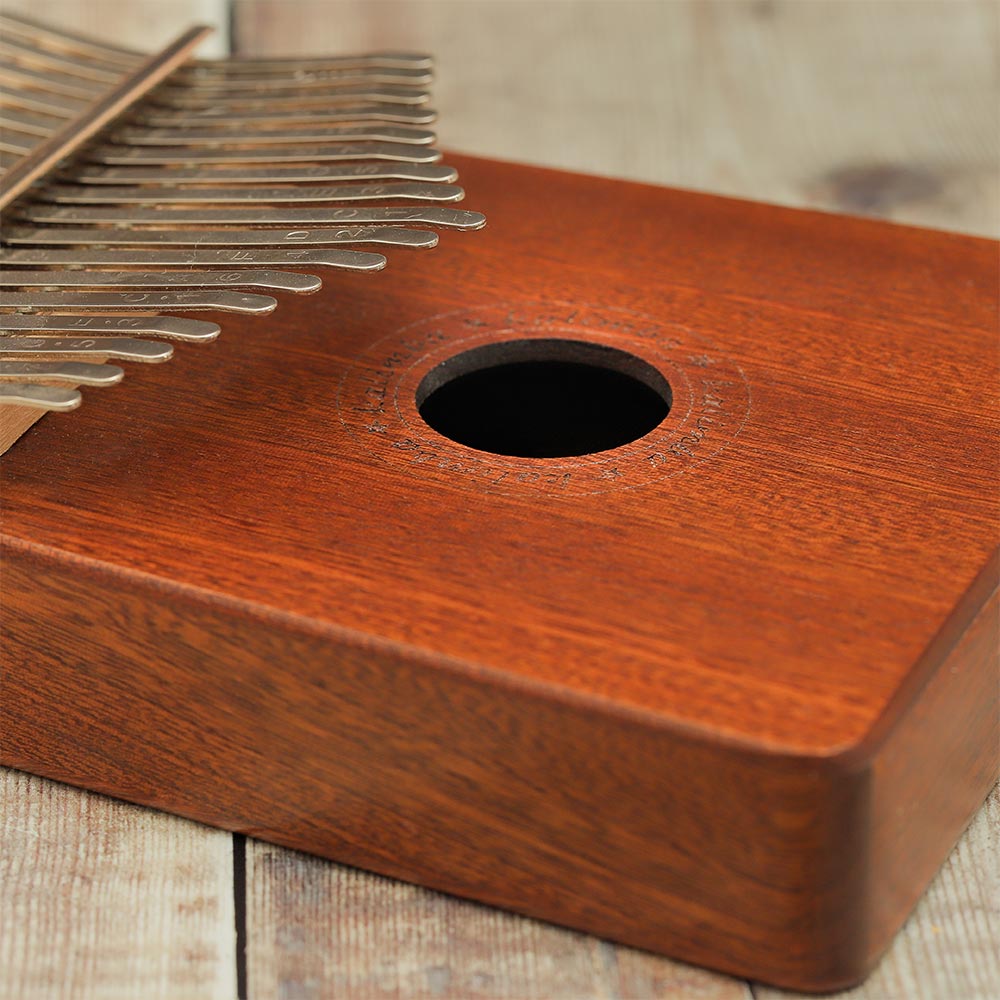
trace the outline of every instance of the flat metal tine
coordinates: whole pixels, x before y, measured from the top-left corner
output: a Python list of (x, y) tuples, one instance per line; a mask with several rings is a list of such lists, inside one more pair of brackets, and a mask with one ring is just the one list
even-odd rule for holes
[(7, 250), (0, 254), (0, 267), (60, 268), (71, 267), (104, 268), (115, 270), (131, 267), (146, 269), (153, 267), (186, 268), (236, 268), (285, 267), (313, 269), (319, 267), (368, 272), (382, 270), (388, 261), (382, 254), (354, 250), (277, 249), (273, 248), (203, 249), (169, 249), (107, 250), (88, 247), (78, 247), (71, 250), (60, 250), (39, 248)]
[(28, 153), (42, 139), (35, 137), (35, 141), (31, 141), (31, 137), (23, 137), (24, 142), (12, 142), (5, 140), (0, 140), (0, 152), (11, 154), (17, 156), (22, 156)]
[(199, 97), (189, 93), (185, 88), (161, 88), (151, 94), (148, 100), (151, 105), (178, 109), (223, 108), (227, 111), (238, 112), (257, 109), (264, 105), (271, 110), (317, 107), (324, 108), (338, 104), (377, 103), (412, 105), (423, 105), (429, 102), (429, 92), (410, 88), (375, 85), (371, 86), (347, 86), (320, 93), (309, 92), (303, 95), (262, 98), (258, 96), (232, 97), (221, 99)]
[(349, 104), (333, 108), (269, 110), (265, 107), (234, 113), (213, 106), (184, 112), (168, 111), (147, 106), (140, 107), (132, 118), (132, 122), (155, 127), (194, 127), (220, 125), (249, 129), (273, 124), (305, 126), (349, 122), (381, 122), (420, 125), (431, 124), (437, 120), (437, 111), (429, 108), (387, 104)]
[(424, 181), (434, 183), (452, 183), (459, 178), (457, 170), (444, 164), (416, 164), (390, 161), (312, 165), (306, 164), (283, 168), (279, 167), (251, 166), (233, 169), (190, 167), (159, 168), (151, 167), (113, 167), (86, 165), (76, 168), (72, 174), (64, 179), (86, 185), (157, 185), (174, 186), (187, 183), (195, 185), (221, 185), (305, 183), (329, 183), (348, 180), (382, 181), (387, 180)]
[(0, 359), (49, 359), (93, 361), (106, 358), (149, 363), (158, 363), (168, 360), (173, 354), (173, 347), (169, 344), (130, 338), (102, 337), (58, 337), (36, 336), (32, 337), (0, 337)]
[(0, 80), (9, 86), (26, 87), (31, 90), (37, 90), (47, 93), (91, 101), (106, 89), (105, 85), (62, 74), (47, 71), (35, 70), (0, 60)]
[(0, 133), (6, 137), (0, 141), (0, 148), (7, 152), (17, 153), (22, 156), (43, 141), (46, 137), (21, 132), (16, 126), (14, 129), (6, 128), (0, 122)]
[[(0, 302), (0, 310), (27, 310), (50, 313), (101, 312), (157, 312), (167, 309), (182, 311), (213, 311), (260, 315), (272, 313), (277, 305), (277, 300), (270, 296), (228, 290), (216, 291), (194, 290), (99, 292), (69, 290), (56, 291), (40, 290), (5, 292)], [(0, 315), (0, 325), (10, 317)]]
[(77, 408), (83, 400), (80, 392), (74, 389), (21, 382), (10, 382), (0, 381), (0, 405), (13, 405), (29, 407), (51, 412), (65, 412)]
[(132, 230), (142, 226), (183, 227), (227, 225), (245, 227), (265, 225), (285, 226), (396, 225), (415, 223), (467, 230), (477, 230), (485, 226), (486, 218), (482, 213), (438, 206), (397, 207), (370, 206), (333, 208), (290, 208), (279, 206), (240, 208), (205, 206), (187, 209), (121, 206), (84, 207), (31, 204), (24, 207), (21, 216), (31, 222), (45, 224), (114, 225)]
[(0, 361), (0, 381), (25, 381), (35, 383), (67, 382), (76, 385), (103, 387), (119, 383), (124, 375), (124, 370), (118, 366), (109, 364), (78, 362), (58, 362)]
[(250, 149), (200, 150), (196, 154), (189, 149), (162, 149), (106, 146), (82, 151), (83, 158), (92, 163), (111, 165), (178, 165), (194, 161), (204, 164), (279, 163), (341, 161), (375, 159), (419, 163), (437, 163), (443, 155), (435, 148), (398, 143), (365, 141), (361, 142), (319, 146)]
[[(317, 291), (321, 286), (321, 279), (313, 275), (267, 269), (224, 271), (121, 272), (86, 270), (44, 270), (22, 271), (8, 269), (0, 273), (0, 288), (44, 288), (48, 289), (87, 288), (158, 289), (182, 287), (187, 288), (255, 288), (305, 294)], [(0, 300), (0, 305), (7, 304), (5, 300)]]
[(249, 76), (255, 77), (273, 74), (291, 75), (297, 72), (307, 72), (339, 67), (396, 67), (418, 69), (432, 69), (434, 60), (430, 54), (398, 51), (377, 51), (365, 53), (335, 55), (331, 56), (281, 57), (275, 58), (238, 56), (216, 60), (201, 59), (193, 61), (181, 71), (185, 77)]
[(104, 62), (122, 66), (126, 70), (133, 68), (144, 59), (144, 55), (119, 47), (109, 46), (89, 38), (40, 24), (24, 16), (4, 11), (0, 16), (0, 32), (9, 37), (13, 36), (43, 48), (78, 54), (99, 63)]
[(365, 243), (425, 248), (437, 245), (438, 237), (431, 231), (389, 227), (366, 227), (358, 226), (335, 229), (293, 230), (196, 230), (187, 231), (78, 228), (53, 228), (32, 226), (12, 229), (4, 237), (6, 243), (13, 245), (71, 246), (81, 244), (101, 247), (124, 246), (189, 246), (193, 248), (216, 247), (238, 248), (259, 246), (286, 247), (290, 244), (303, 247), (361, 244)]
[(33, 91), (21, 91), (15, 92), (6, 91), (0, 92), (0, 107), (4, 108), (13, 107), (57, 117), (65, 121), (79, 116), (89, 106), (89, 102)]
[(4, 108), (0, 113), (0, 134), (12, 132), (22, 135), (29, 135), (40, 139), (50, 137), (58, 128), (43, 124), (44, 120), (39, 116), (35, 116), (38, 120), (34, 122), (24, 115), (13, 114)]
[(18, 128), (22, 131), (27, 131), (40, 136), (48, 136), (65, 126), (65, 119), (50, 115), (41, 114), (10, 106), (3, 106), (0, 110), (0, 127)]
[(433, 83), (433, 72), (429, 69), (406, 67), (352, 67), (342, 66), (308, 70), (300, 69), (289, 75), (275, 73), (252, 76), (215, 75), (211, 77), (183, 72), (172, 78), (183, 83), (183, 87), (193, 95), (210, 99), (237, 97), (259, 96), (266, 99), (272, 96), (285, 96), (315, 89), (322, 90), (351, 85), (371, 86), (376, 85), (426, 87)]
[[(106, 138), (109, 143), (136, 146), (232, 147), (280, 144), (373, 141), (425, 145), (431, 145), (436, 139), (435, 132), (426, 129), (401, 125), (376, 125), (361, 124), (353, 127), (344, 127), (240, 131), (232, 127), (178, 128), (149, 128), (127, 127), (112, 133)], [(202, 151), (200, 147), (194, 155), (200, 157)]]
[(33, 193), (38, 201), (59, 204), (150, 204), (168, 205), (178, 203), (192, 204), (211, 203), (219, 204), (330, 203), (401, 200), (412, 200), (438, 202), (458, 202), (464, 198), (464, 188), (449, 184), (398, 182), (373, 184), (314, 187), (243, 187), (187, 188), (80, 185), (56, 185)]
[(14, 123), (10, 123), (0, 116), (0, 135), (6, 136), (0, 143), (6, 151), (10, 151), (13, 144), (23, 144), (31, 149), (48, 136), (40, 135), (36, 132), (30, 131), (29, 127)]
[(42, 50), (15, 38), (7, 37), (0, 37), (0, 56), (18, 64), (45, 69), (50, 69), (72, 76), (77, 76), (100, 84), (111, 85), (117, 82), (123, 74), (123, 69), (111, 70), (95, 65), (93, 61), (63, 53)]
[[(115, 334), (126, 332), (194, 343), (211, 342), (217, 338), (222, 328), (217, 323), (170, 316), (69, 315), (0, 314), (0, 333), (74, 333), (80, 336)], [(0, 338), (0, 344), (6, 342)]]

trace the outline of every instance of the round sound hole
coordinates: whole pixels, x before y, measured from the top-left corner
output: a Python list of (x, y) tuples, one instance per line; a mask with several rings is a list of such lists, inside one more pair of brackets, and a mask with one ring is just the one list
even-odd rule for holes
[(577, 456), (605, 451), (634, 441), (656, 428), (668, 414), (673, 400), (670, 385), (656, 369), (635, 355), (599, 344), (566, 339), (525, 339), (476, 347), (447, 359), (429, 372), (418, 385), (416, 402), (420, 415), (434, 430), (451, 440), (474, 449), (499, 455), (542, 458)]

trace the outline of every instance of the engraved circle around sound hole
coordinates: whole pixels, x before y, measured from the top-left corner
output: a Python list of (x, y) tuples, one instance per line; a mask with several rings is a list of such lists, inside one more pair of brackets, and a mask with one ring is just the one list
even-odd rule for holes
[[(737, 436), (750, 411), (750, 390), (741, 369), (700, 334), (687, 327), (621, 310), (595, 307), (530, 305), (512, 309), (498, 305), (438, 315), (413, 323), (368, 346), (352, 363), (341, 380), (337, 403), (341, 422), (367, 452), (428, 481), (486, 491), (580, 495), (635, 488), (684, 473), (721, 451)], [(653, 404), (642, 421), (617, 428), (623, 440), (595, 450), (577, 446), (595, 444), (556, 438), (553, 454), (498, 454), (474, 444), (492, 443), (486, 438), (464, 443), (449, 436), (450, 427), (426, 418), (427, 402), (451, 382), (449, 372), (466, 374), (505, 360), (565, 363), (570, 360), (625, 376), (624, 386), (636, 380), (659, 401), (660, 413)]]

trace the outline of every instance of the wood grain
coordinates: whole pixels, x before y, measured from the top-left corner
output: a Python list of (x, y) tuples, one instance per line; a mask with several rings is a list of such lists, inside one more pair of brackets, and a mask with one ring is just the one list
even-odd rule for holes
[(515, 0), (349, 3), (236, 0), (233, 43), (242, 54), (302, 53), (393, 46), (433, 50), (440, 69), (435, 91), (444, 145), (467, 152), (804, 207), (862, 214), (995, 237), (1000, 229), (1000, 141), (995, 112), (1000, 56), (1000, 14), (993, 0), (809, 0), (704, 0), (664, 3), (545, 0), (531, 3), (530, 28), (524, 4)]
[[(209, 369), (190, 353), (81, 414), (70, 435), (40, 424), (5, 463), (12, 656), (7, 762), (319, 854), (726, 970), (801, 988), (826, 989), (856, 981), (880, 953), (913, 902), (894, 885), (923, 886), (986, 794), (995, 771), (989, 719), (980, 711), (996, 683), (989, 642), (960, 643), (994, 589), (997, 414), (985, 404), (995, 379), (996, 246), (985, 241), (465, 158), (456, 162), (492, 225), (479, 235), (442, 241), (432, 268), (418, 254), (397, 255), (385, 280), (333, 279), (315, 302), (286, 302), (281, 329), (234, 323)], [(656, 433), (713, 444), (749, 384), (753, 412), (699, 466), (678, 455), (678, 476), (650, 480), (652, 438), (607, 454), (615, 486), (594, 494), (604, 468), (594, 458), (559, 465), (582, 486), (558, 494), (543, 459), (504, 459), (511, 485), (426, 428), (418, 431), (407, 379), (418, 380), (443, 345), (509, 338), (511, 323), (522, 337), (570, 328), (583, 338), (673, 360), (677, 416)], [(712, 386), (728, 405), (695, 437), (686, 422), (705, 405)], [(917, 802), (904, 829), (880, 821), (908, 803), (922, 776), (936, 797)], [(612, 255), (607, 252), (616, 218), (647, 218)], [(40, 606), (59, 645), (41, 649), (28, 609)], [(895, 781), (878, 780), (896, 738), (901, 742)], [(534, 212), (539, 236), (525, 246), (520, 220)], [(72, 664), (93, 658), (84, 692)], [(889, 840), (896, 864), (880, 866), (881, 836)], [(106, 443), (80, 456), (77, 435)], [(42, 701), (33, 674), (42, 668), (50, 680)], [(942, 783), (955, 799), (936, 810)], [(968, 780), (945, 778), (959, 761)]]
[(112, 998), (225, 998), (235, 996), (235, 960), (231, 838), (225, 833), (10, 770), (0, 769), (0, 984), (0, 997), (36, 1000), (58, 996), (104, 1000)]
[(44, 411), (21, 406), (2, 406), (0, 410), (0, 457), (36, 422), (44, 415)]
[[(1000, 978), (1000, 957), (996, 945), (1000, 937), (1000, 870), (996, 861), (1000, 850), (1000, 790), (996, 788), (900, 933), (888, 953), (866, 982), (854, 989), (834, 995), (839, 1000), (937, 1000), (961, 997), (970, 1000), (992, 1000), (996, 994), (996, 985)], [(757, 1000), (789, 1000), (800, 995), (756, 985), (753, 992)]]

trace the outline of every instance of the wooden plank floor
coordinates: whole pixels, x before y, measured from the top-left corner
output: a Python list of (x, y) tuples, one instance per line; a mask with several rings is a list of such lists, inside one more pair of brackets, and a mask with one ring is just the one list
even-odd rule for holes
[[(864, 212), (909, 223), (1000, 237), (1000, 140), (996, 112), (1000, 71), (1000, 17), (992, 0), (818, 0), (648, 3), (562, 0), (529, 4), (512, 0), (341, 3), (330, 0), (141, 0), (4, 0), (4, 9), (25, 11), (140, 47), (154, 47), (195, 18), (217, 18), (242, 54), (282, 54), (397, 47), (427, 49), (438, 56), (442, 144), (453, 149), (836, 211)], [(770, 998), (792, 996), (420, 889), (14, 772), (0, 770), (0, 998), (96, 997), (411, 998)], [(995, 790), (874, 975), (862, 987), (841, 996), (867, 1000), (986, 1000), (998, 994), (1000, 794)]]
[(231, 834), (6, 769), (0, 771), (0, 998), (90, 997), (121, 998), (232, 997), (236, 986), (236, 949)]

